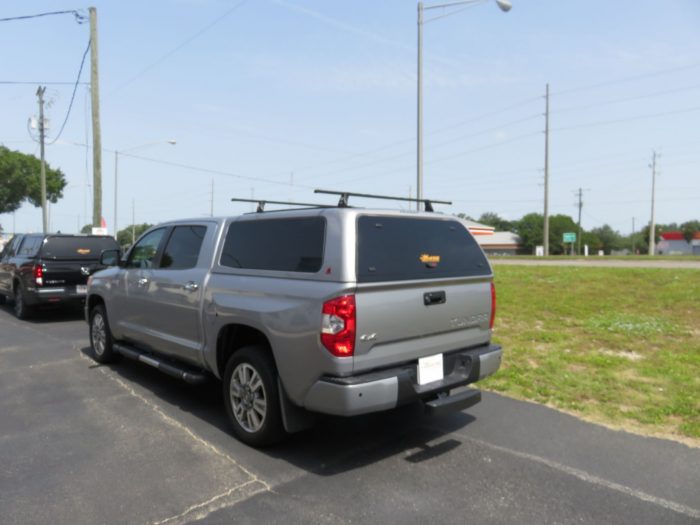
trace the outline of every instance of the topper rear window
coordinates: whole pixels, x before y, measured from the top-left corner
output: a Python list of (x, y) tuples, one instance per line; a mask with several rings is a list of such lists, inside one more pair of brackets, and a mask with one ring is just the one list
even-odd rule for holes
[(56, 236), (45, 239), (41, 248), (41, 257), (49, 259), (75, 259), (88, 260), (86, 259), (98, 260), (103, 250), (110, 250), (119, 249), (119, 246), (115, 240), (109, 237)]
[(490, 275), (491, 271), (484, 254), (474, 239), (460, 222), (449, 220), (375, 216), (360, 216), (357, 222), (358, 245), (357, 266), (357, 282), (372, 282), (481, 276)]

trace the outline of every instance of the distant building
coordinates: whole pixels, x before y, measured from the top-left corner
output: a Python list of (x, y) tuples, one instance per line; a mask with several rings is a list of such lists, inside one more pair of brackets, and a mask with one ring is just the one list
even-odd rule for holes
[(521, 240), (519, 236), (512, 232), (494, 232), (489, 236), (477, 236), (476, 239), (484, 251), (488, 255), (516, 255), (521, 247)]
[(690, 242), (686, 241), (681, 231), (674, 231), (672, 232), (665, 232), (660, 235), (661, 239), (656, 246), (656, 254), (661, 255), (700, 255), (700, 232), (696, 232)]

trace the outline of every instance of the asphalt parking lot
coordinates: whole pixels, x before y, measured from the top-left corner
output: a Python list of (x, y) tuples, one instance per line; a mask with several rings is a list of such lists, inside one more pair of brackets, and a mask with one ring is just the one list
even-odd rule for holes
[(613, 431), (537, 405), (488, 394), (471, 410), (435, 419), (424, 417), (417, 406), (356, 419), (321, 418), (314, 429), (294, 436), (284, 445), (264, 451), (247, 448), (229, 434), (217, 383), (191, 388), (138, 363), (123, 361), (113, 366), (99, 366), (89, 358), (87, 327), (78, 312), (49, 311), (28, 322), (16, 321), (8, 307), (0, 307), (0, 507), (3, 524), (54, 523), (160, 523), (293, 523), (655, 524), (700, 524), (700, 451), (674, 442)]

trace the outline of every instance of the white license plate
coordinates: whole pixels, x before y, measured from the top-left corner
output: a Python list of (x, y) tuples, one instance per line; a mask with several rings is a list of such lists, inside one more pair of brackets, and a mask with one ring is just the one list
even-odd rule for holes
[(422, 385), (443, 379), (444, 375), (443, 370), (443, 354), (438, 354), (436, 355), (420, 358), (418, 362), (418, 384)]
[(87, 292), (87, 285), (77, 285), (76, 288), (76, 293), (79, 294), (86, 294)]

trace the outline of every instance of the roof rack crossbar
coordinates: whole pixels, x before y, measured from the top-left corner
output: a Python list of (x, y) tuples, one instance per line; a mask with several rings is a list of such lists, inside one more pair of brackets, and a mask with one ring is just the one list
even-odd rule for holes
[(349, 207), (348, 201), (350, 196), (366, 198), (370, 198), (388, 200), (404, 201), (409, 202), (423, 203), (425, 207), (425, 211), (430, 212), (434, 212), (433, 204), (442, 204), (451, 205), (452, 201), (445, 201), (430, 199), (421, 199), (402, 197), (349, 192), (315, 189), (313, 193), (322, 194), (341, 195), (337, 207)]
[(279, 201), (259, 199), (235, 198), (231, 198), (231, 201), (238, 202), (242, 202), (257, 203), (256, 213), (263, 213), (266, 204), (288, 205), (293, 206), (307, 207), (320, 208), (325, 208), (329, 206), (313, 203), (305, 203), (285, 201)]

